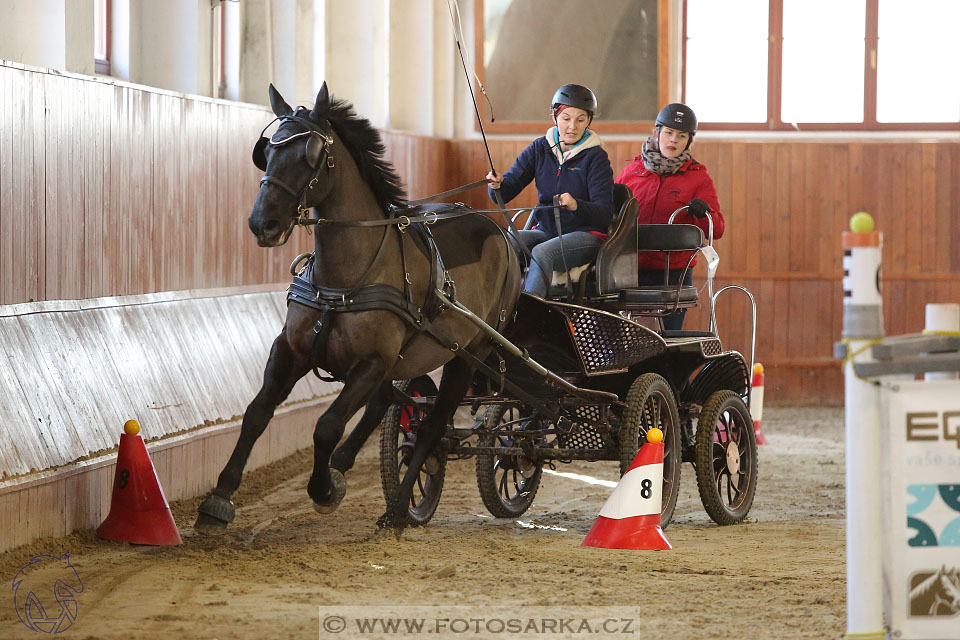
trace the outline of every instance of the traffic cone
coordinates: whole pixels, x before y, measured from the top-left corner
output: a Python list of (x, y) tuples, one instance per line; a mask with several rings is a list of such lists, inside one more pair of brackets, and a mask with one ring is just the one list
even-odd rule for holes
[(96, 532), (99, 538), (142, 544), (170, 546), (182, 543), (180, 535), (139, 431), (139, 424), (134, 420), (128, 420), (124, 426), (125, 433), (121, 435), (110, 512)]
[(762, 413), (764, 394), (764, 366), (760, 363), (756, 363), (753, 368), (752, 379), (752, 383), (749, 407), (755, 430), (756, 441), (759, 446), (768, 443), (762, 431)]
[(644, 443), (628, 469), (602, 508), (595, 523), (583, 541), (582, 546), (622, 549), (661, 550), (673, 549), (661, 529), (661, 511), (663, 476), (663, 455), (662, 432), (656, 428), (651, 428), (647, 435), (648, 442)]

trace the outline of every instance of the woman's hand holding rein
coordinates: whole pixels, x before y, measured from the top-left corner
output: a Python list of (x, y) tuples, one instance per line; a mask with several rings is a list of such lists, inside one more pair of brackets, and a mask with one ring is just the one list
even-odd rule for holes
[(495, 174), (492, 170), (484, 177), (491, 182), (487, 186), (492, 189), (500, 189), (503, 178), (502, 175)]
[(564, 193), (559, 196), (560, 205), (564, 207), (570, 211), (576, 211), (578, 207), (577, 200), (569, 193)]

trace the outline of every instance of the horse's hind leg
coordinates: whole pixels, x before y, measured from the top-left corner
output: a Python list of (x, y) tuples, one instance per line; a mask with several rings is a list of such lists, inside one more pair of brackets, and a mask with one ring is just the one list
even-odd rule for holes
[(362, 417), (344, 442), (337, 447), (331, 456), (330, 467), (344, 474), (354, 465), (355, 459), (359, 451), (379, 424), (393, 401), (392, 385), (390, 381), (384, 381), (368, 403)]
[(374, 394), (381, 388), (387, 368), (381, 357), (371, 356), (358, 361), (351, 366), (345, 377), (343, 389), (328, 409), (318, 420), (314, 432), (314, 468), (307, 487), (308, 494), (314, 502), (315, 509), (321, 513), (329, 513), (335, 510), (345, 494), (346, 487), (343, 475), (339, 470), (330, 468), (330, 458), (342, 435), (347, 421), (364, 405), (371, 401)]
[(235, 508), (230, 498), (240, 485), (242, 474), (254, 444), (264, 431), (274, 414), (276, 407), (285, 400), (298, 380), (306, 373), (307, 368), (298, 363), (282, 332), (274, 342), (265, 370), (263, 386), (245, 411), (239, 437), (231, 456), (219, 476), (216, 487), (198, 508), (198, 517), (194, 527), (197, 532), (206, 535), (221, 535), (234, 517)]
[(443, 437), (446, 427), (467, 391), (472, 381), (472, 369), (462, 360), (456, 358), (445, 365), (437, 397), (433, 408), (418, 428), (416, 444), (407, 469), (392, 502), (387, 505), (386, 511), (377, 521), (378, 528), (392, 527), (398, 538), (407, 523), (407, 508), (411, 501), (413, 485), (419, 479), (420, 469)]

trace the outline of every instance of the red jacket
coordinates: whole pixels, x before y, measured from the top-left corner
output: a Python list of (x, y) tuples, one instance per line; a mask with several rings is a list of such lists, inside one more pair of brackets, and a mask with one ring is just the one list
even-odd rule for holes
[[(665, 224), (675, 209), (688, 204), (693, 197), (703, 200), (709, 205), (713, 224), (714, 240), (722, 237), (725, 225), (724, 217), (721, 212), (714, 184), (705, 167), (691, 158), (674, 174), (663, 176), (645, 169), (641, 156), (636, 156), (614, 181), (629, 187), (639, 202), (638, 224)], [(665, 264), (665, 253), (641, 252), (638, 256), (639, 269), (663, 269)], [(706, 218), (698, 219), (685, 210), (674, 219), (674, 223), (695, 224), (708, 234), (709, 226)], [(690, 254), (686, 252), (671, 253), (670, 268), (683, 268)]]

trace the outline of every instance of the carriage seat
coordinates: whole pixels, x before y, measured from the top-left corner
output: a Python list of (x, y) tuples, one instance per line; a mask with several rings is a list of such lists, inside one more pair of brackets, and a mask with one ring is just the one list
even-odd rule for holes
[[(608, 231), (608, 237), (599, 250), (597, 258), (593, 262), (570, 269), (570, 279), (572, 283), (579, 284), (581, 278), (591, 277), (591, 293), (600, 296), (615, 294), (622, 287), (636, 286), (637, 280), (636, 240), (637, 228), (638, 204), (629, 188), (622, 184), (614, 184), (613, 199), (615, 214)], [(550, 297), (566, 297), (567, 274), (562, 271), (555, 271), (552, 275)], [(582, 286), (578, 289), (582, 291), (587, 287)]]
[(669, 256), (671, 252), (693, 252), (683, 268), (688, 269), (694, 255), (699, 251), (703, 251), (707, 254), (708, 268), (712, 263), (715, 270), (712, 256), (716, 254), (705, 242), (704, 232), (698, 227), (690, 224), (648, 224), (638, 225), (637, 236), (637, 251), (667, 252), (667, 267), (664, 271), (664, 280), (658, 284), (623, 288), (619, 290), (619, 301), (633, 309), (657, 311), (668, 309), (670, 314), (678, 308), (692, 307), (696, 305), (698, 300), (698, 288), (668, 283)]

